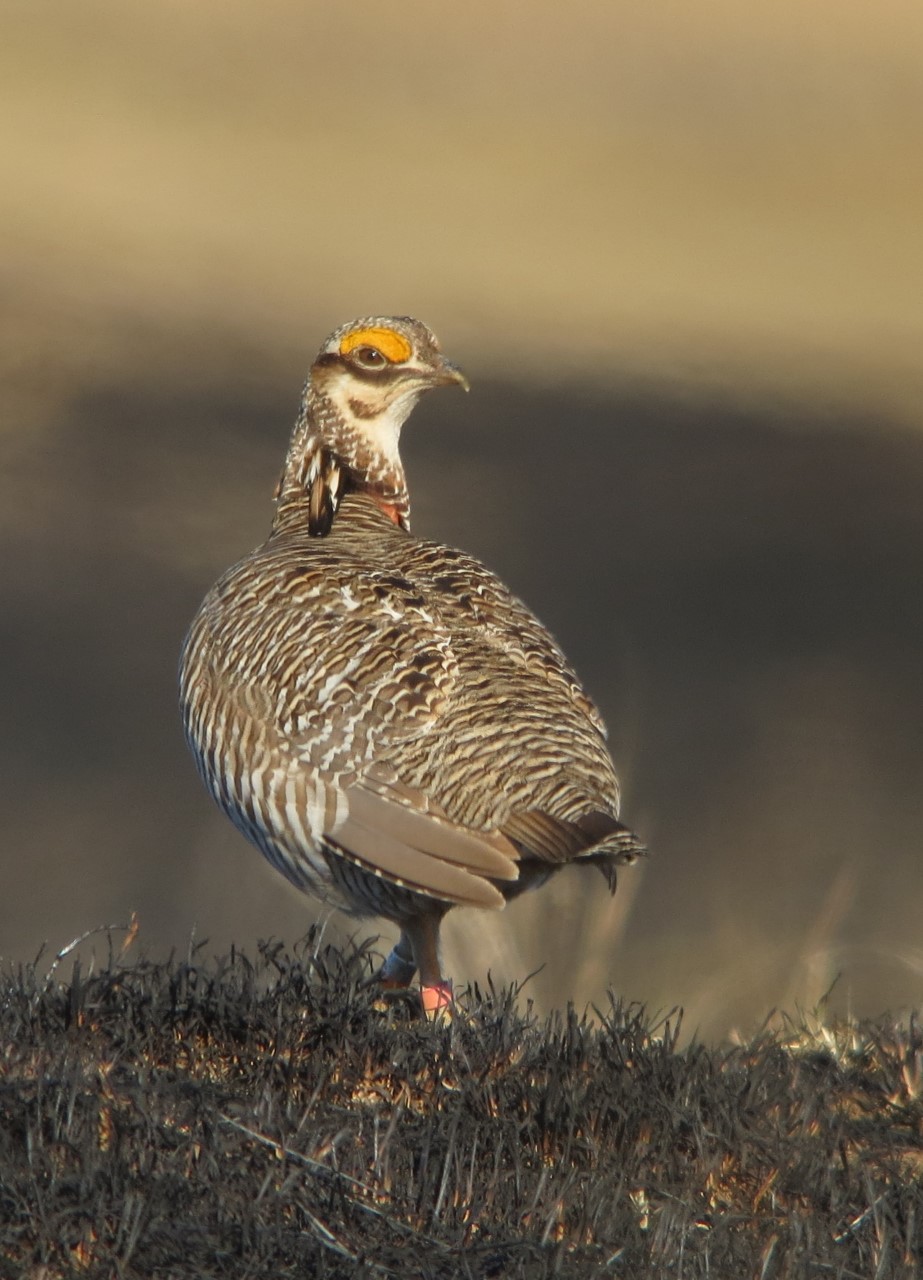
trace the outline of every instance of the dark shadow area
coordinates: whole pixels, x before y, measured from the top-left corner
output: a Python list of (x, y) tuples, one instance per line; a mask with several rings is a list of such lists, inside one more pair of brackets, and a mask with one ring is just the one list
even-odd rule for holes
[[(504, 916), (465, 919), (474, 943), (452, 953), (456, 979), (485, 979), (485, 935), (516, 937), (516, 961), (498, 976), (519, 978), (545, 963), (530, 989), (542, 1008), (601, 999), (609, 985), (654, 1007), (686, 1006), (688, 1023), (710, 1036), (757, 1024), (774, 1004), (815, 1003), (840, 974), (834, 1000), (865, 1015), (914, 1002), (920, 989), (923, 801), (923, 438), (873, 421), (834, 422), (815, 412), (686, 399), (662, 387), (544, 388), (478, 383), (471, 396), (432, 396), (404, 432), (415, 532), (464, 546), (500, 573), (555, 633), (604, 711), (624, 783), (624, 818), (645, 835), (654, 855), (639, 876), (629, 920), (617, 937), (607, 935), (604, 895), (593, 877), (531, 896)], [(6, 829), (0, 948), (16, 960), (137, 910), (152, 955), (185, 943), (194, 926), (218, 948), (272, 934), (295, 938), (320, 912), (291, 894), (209, 805), (182, 744), (175, 706), (175, 664), (186, 624), (216, 574), (262, 539), (303, 372), (302, 357), (195, 348), (193, 360), (177, 344), (152, 346), (146, 365), (97, 381), (83, 369), (80, 392), (11, 443), (0, 483), (6, 545), (0, 569), (3, 733), (0, 758)]]

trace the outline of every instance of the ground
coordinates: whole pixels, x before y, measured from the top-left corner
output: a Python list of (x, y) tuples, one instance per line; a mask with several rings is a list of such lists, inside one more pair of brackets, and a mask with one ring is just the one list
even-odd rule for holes
[(294, 951), (266, 943), (255, 961), (236, 952), (216, 962), (196, 952), (163, 965), (112, 957), (94, 972), (20, 969), (4, 979), (0, 1079), (0, 1276), (60, 1277), (503, 1276), (914, 1276), (923, 1258), (923, 1033), (915, 1022), (841, 1025), (779, 1023), (749, 1044), (716, 1048), (680, 1043), (678, 1014), (652, 1022), (643, 1011), (616, 1003), (581, 1017), (572, 1010), (539, 1021), (517, 990), (466, 990), (454, 1022), (433, 1025), (420, 1017), (412, 994), (383, 1003), (369, 977), (374, 959), (368, 947), (335, 950), (312, 936)]

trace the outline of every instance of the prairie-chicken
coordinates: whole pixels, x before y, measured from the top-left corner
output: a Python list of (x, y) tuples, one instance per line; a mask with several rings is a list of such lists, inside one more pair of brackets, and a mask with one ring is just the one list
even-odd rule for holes
[(619, 789), (600, 716), (550, 634), (485, 566), (458, 550), (414, 537), (409, 530), (409, 500), (398, 446), (401, 426), (423, 393), (441, 385), (468, 386), (425, 325), (408, 317), (373, 317), (346, 324), (327, 338), (310, 371), (277, 493), (275, 517), (269, 539), (225, 574), (208, 593), (188, 633), (180, 667), (181, 703), (187, 737), (205, 785), (233, 822), (294, 885), (359, 915), (380, 915), (400, 925), (400, 938), (379, 972), (383, 983), (407, 986), (419, 971), (424, 1008), (431, 1013), (451, 1003), (451, 987), (442, 975), (437, 938), (442, 917), (455, 904), (495, 909), (573, 860), (599, 867), (614, 892), (617, 864), (631, 862), (644, 848), (619, 821)]

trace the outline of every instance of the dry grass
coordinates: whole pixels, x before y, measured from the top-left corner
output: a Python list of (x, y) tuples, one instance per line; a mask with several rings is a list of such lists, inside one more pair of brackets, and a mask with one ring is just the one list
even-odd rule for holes
[(50, 1280), (81, 1274), (184, 1278), (228, 1275), (581, 1277), (600, 1274), (787, 1277), (906, 1278), (920, 1265), (923, 1041), (917, 1024), (792, 1024), (732, 1050), (678, 1049), (674, 1020), (651, 1025), (641, 1011), (612, 1003), (593, 1028), (571, 1011), (543, 1023), (516, 1008), (514, 992), (467, 993), (468, 1016), (434, 1028), (399, 1002), (380, 1007), (360, 988), (369, 968), (363, 951), (340, 954), (313, 937), (296, 954), (268, 945), (255, 965), (239, 954), (203, 966), (195, 954), (166, 966), (108, 961), (100, 971), (43, 981), (30, 971), (6, 978), (1, 1005), (5, 1049), (0, 1062), (0, 1274)]

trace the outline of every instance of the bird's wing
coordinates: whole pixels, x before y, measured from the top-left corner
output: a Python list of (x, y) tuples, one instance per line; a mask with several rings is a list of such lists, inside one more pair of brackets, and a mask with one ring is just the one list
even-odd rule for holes
[(471, 830), (451, 821), (434, 810), (426, 798), (398, 789), (390, 792), (359, 782), (346, 790), (347, 817), (330, 836), (335, 845), (368, 869), (406, 886), (447, 901), (482, 907), (501, 907), (505, 900), (491, 880), (510, 881), (518, 878), (518, 855), (515, 846), (501, 834)]

